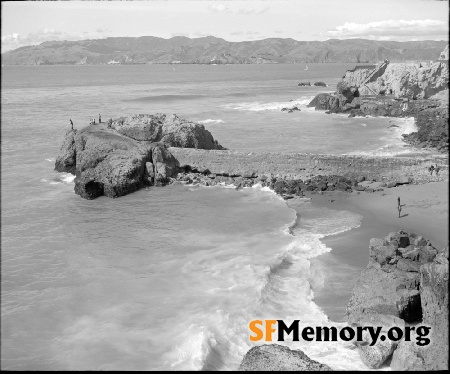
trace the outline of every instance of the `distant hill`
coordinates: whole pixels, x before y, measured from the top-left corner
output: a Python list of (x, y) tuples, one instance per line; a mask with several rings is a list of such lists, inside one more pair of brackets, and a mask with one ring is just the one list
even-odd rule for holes
[(254, 41), (232, 42), (210, 36), (201, 38), (175, 37), (168, 39), (149, 36), (142, 37), (118, 37), (102, 39), (74, 41), (49, 41), (36, 46), (26, 46), (1, 54), (3, 65), (14, 65), (93, 64), (147, 64), (151, 63), (216, 64), (292, 63), (373, 63), (388, 59), (393, 62), (420, 60), (424, 61), (437, 59), (448, 41), (417, 41), (409, 42), (379, 41), (360, 39), (350, 39), (344, 40), (332, 39), (325, 41), (297, 41), (292, 39), (274, 38)]

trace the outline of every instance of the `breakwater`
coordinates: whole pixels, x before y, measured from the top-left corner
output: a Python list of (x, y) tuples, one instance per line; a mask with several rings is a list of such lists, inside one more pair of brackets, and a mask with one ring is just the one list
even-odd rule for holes
[[(179, 168), (205, 174), (213, 174), (226, 176), (250, 178), (265, 175), (288, 179), (305, 179), (320, 175), (337, 175), (357, 178), (363, 176), (366, 180), (383, 181), (406, 181), (410, 179), (414, 183), (424, 183), (434, 181), (448, 180), (448, 157), (430, 157), (426, 158), (412, 157), (379, 157), (340, 155), (263, 153), (235, 151), (225, 151), (205, 150), (170, 147), (169, 150), (178, 162)], [(439, 164), (439, 173), (430, 174), (428, 167)]]

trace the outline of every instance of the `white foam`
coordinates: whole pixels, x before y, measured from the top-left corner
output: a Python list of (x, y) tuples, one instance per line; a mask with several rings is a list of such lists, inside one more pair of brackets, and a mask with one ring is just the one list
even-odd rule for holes
[(412, 147), (405, 142), (403, 140), (402, 134), (409, 134), (418, 130), (413, 117), (409, 117), (405, 118), (394, 119), (393, 122), (394, 126), (387, 128), (388, 135), (384, 136), (381, 140), (385, 141), (385, 145), (377, 149), (368, 151), (356, 151), (348, 153), (348, 155), (382, 156), (394, 156), (413, 152), (427, 154), (429, 151)]
[(303, 97), (292, 101), (280, 102), (270, 102), (266, 103), (260, 102), (253, 102), (235, 103), (223, 105), (224, 108), (229, 109), (249, 111), (265, 111), (269, 110), (274, 111), (279, 111), (283, 108), (291, 108), (295, 106), (305, 106), (311, 102), (314, 97), (312, 96), (310, 97)]
[(203, 124), (208, 124), (213, 123), (215, 124), (224, 123), (226, 122), (220, 119), (205, 119), (207, 120), (198, 121), (198, 123)]
[(50, 159), (45, 159), (46, 161), (51, 162), (55, 162), (56, 159), (54, 158), (48, 158)]

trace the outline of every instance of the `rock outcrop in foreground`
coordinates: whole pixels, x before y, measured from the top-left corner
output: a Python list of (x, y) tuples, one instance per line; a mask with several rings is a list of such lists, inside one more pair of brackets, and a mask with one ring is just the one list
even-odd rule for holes
[(82, 197), (88, 199), (93, 199), (103, 195), (110, 197), (119, 197), (134, 191), (146, 185), (163, 185), (169, 182), (171, 177), (177, 176), (178, 170), (178, 162), (166, 147), (170, 146), (193, 147), (207, 149), (223, 149), (206, 129), (202, 125), (180, 119), (176, 116), (158, 115), (137, 115), (113, 121), (111, 125), (101, 124), (88, 126), (79, 131), (71, 130), (67, 132), (59, 154), (56, 160), (55, 169), (60, 172), (68, 172), (76, 175), (75, 182), (75, 192)]
[(373, 346), (357, 343), (360, 355), (364, 363), (371, 368), (378, 368), (391, 358), (390, 367), (395, 370), (448, 370), (448, 277), (449, 273), (448, 248), (441, 250), (434, 248), (428, 240), (416, 234), (401, 231), (390, 233), (385, 239), (371, 239), (369, 247), (369, 264), (363, 272), (354, 289), (347, 310), (348, 323), (366, 326), (381, 326), (384, 334), (392, 327), (397, 327), (403, 330), (409, 325), (431, 326), (430, 345), (418, 346), (413, 332), (411, 342), (403, 339), (398, 342), (389, 340), (379, 341)]
[(325, 365), (311, 359), (304, 353), (300, 350), (292, 350), (285, 346), (274, 344), (253, 347), (247, 352), (239, 368), (240, 371), (331, 371), (332, 369)]

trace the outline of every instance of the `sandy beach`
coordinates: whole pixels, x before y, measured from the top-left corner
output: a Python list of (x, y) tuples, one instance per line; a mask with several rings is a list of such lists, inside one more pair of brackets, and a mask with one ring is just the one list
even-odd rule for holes
[[(394, 231), (402, 230), (419, 234), (431, 241), (432, 245), (438, 249), (449, 245), (448, 226), (449, 221), (448, 210), (448, 197), (449, 189), (448, 180), (417, 185), (405, 185), (370, 193), (364, 191), (348, 193), (342, 192), (325, 192), (321, 194), (310, 194), (311, 204), (338, 210), (346, 210), (363, 215), (361, 226), (343, 233), (323, 238), (322, 241), (333, 250), (310, 261), (317, 268), (333, 269), (332, 273), (328, 272), (323, 285), (314, 291), (316, 303), (324, 310), (331, 320), (339, 322), (345, 321), (345, 309), (350, 297), (353, 288), (362, 270), (367, 266), (369, 258), (369, 242), (371, 238), (382, 238)], [(397, 201), (400, 196), (402, 206), (401, 217), (398, 218)], [(295, 208), (295, 201), (290, 200), (288, 204)], [(372, 187), (376, 187), (377, 183), (373, 183)]]

